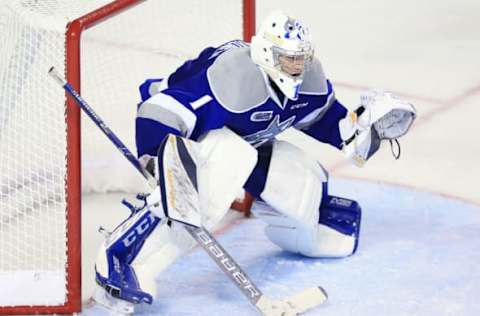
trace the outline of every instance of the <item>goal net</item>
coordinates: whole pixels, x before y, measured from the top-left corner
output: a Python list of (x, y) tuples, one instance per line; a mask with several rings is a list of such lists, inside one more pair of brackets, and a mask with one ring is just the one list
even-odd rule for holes
[(17, 0), (1, 2), (0, 7), (0, 293), (0, 314), (55, 313), (71, 313), (80, 310), (80, 206), (81, 192), (136, 191), (146, 188), (143, 180), (88, 118), (80, 116), (78, 108), (48, 75), (49, 68), (54, 65), (81, 94), (128, 147), (134, 151), (134, 117), (139, 100), (138, 86), (147, 78), (158, 78), (171, 72), (187, 58), (195, 57), (205, 46), (215, 46), (232, 39), (249, 39), (254, 27), (254, 0), (191, 0), (187, 1), (95, 0)]

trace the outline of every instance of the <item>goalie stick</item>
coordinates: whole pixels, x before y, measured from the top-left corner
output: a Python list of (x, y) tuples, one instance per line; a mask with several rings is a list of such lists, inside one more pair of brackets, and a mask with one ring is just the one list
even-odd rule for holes
[[(327, 292), (321, 287), (316, 287), (308, 288), (296, 294), (285, 299), (279, 300), (271, 299), (264, 295), (235, 261), (210, 233), (204, 227), (196, 227), (182, 223), (185, 229), (208, 254), (220, 268), (236, 285), (246, 297), (263, 315), (270, 316), (278, 315), (284, 316), (297, 315), (323, 303), (327, 300)], [(147, 171), (143, 168), (138, 160), (132, 153), (123, 143), (109, 128), (105, 123), (71, 85), (58, 73), (54, 67), (51, 67), (48, 73), (53, 77), (76, 102), (80, 107), (92, 120), (113, 143), (116, 147), (144, 177), (152, 188), (156, 188), (157, 184), (157, 180)]]

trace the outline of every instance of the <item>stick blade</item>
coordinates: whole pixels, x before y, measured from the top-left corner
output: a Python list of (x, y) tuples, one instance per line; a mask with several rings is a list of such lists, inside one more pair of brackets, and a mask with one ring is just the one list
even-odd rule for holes
[(301, 314), (326, 302), (328, 298), (326, 291), (321, 287), (312, 287), (304, 290), (294, 295), (282, 300), (272, 300), (263, 295), (256, 304), (256, 306), (264, 316), (292, 316)]
[(306, 312), (306, 311), (315, 307), (321, 305), (327, 301), (328, 297), (327, 293), (321, 286), (317, 287), (309, 288), (303, 291), (285, 299), (286, 303), (293, 308), (294, 312), (293, 315), (297, 315)]

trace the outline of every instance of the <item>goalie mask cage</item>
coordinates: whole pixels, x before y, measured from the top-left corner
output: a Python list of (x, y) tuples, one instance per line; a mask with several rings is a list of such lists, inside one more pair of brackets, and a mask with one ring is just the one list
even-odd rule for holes
[(254, 31), (255, 9), (254, 0), (192, 0), (188, 1), (94, 0), (14, 0), (0, 3), (0, 225), (0, 314), (73, 313), (81, 310), (81, 193), (105, 191), (140, 191), (144, 181), (115, 148), (87, 118), (81, 117), (79, 108), (48, 75), (49, 68), (54, 65), (82, 95), (120, 138), (133, 150), (134, 146), (134, 119), (139, 96), (137, 87), (147, 78), (157, 78), (171, 72), (186, 59), (194, 57), (205, 47), (219, 45), (228, 40), (242, 38), (249, 41)]

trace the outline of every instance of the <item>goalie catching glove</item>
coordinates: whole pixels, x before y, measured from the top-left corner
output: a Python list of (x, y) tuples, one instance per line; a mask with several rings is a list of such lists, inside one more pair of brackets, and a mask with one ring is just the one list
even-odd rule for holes
[(412, 104), (404, 101), (392, 94), (387, 92), (376, 90), (370, 90), (361, 94), (361, 99), (359, 107), (354, 111), (349, 112), (346, 117), (339, 121), (339, 126), (340, 134), (343, 141), (342, 145), (342, 149), (347, 159), (351, 160), (358, 166), (362, 166), (380, 147), (381, 140), (389, 140), (393, 149), (393, 140), (397, 143), (398, 149), (398, 153), (394, 155), (397, 160), (400, 155), (400, 146), (397, 139), (407, 133), (416, 117), (416, 111)]

